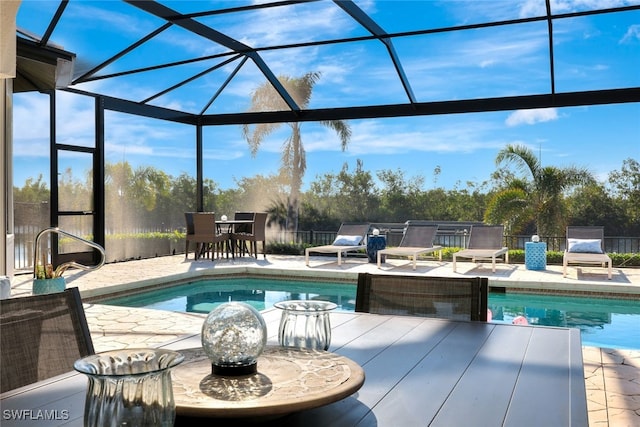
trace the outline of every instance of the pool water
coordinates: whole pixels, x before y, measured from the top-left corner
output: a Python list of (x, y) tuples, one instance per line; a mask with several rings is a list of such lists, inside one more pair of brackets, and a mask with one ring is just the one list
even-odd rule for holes
[(488, 305), (492, 313), (492, 320), (510, 323), (518, 316), (524, 316), (530, 325), (559, 326), (577, 328), (581, 330), (581, 336), (583, 345), (608, 348), (629, 349), (640, 349), (640, 301), (628, 299), (593, 298), (573, 296), (545, 295), (512, 293), (496, 293), (490, 292)]
[(201, 280), (127, 296), (100, 301), (104, 304), (132, 307), (140, 307), (182, 312), (201, 313), (206, 314), (222, 303), (233, 301), (240, 301), (248, 303), (260, 311), (272, 307), (275, 302), (295, 299), (306, 300), (315, 299), (332, 301), (338, 305), (338, 310), (355, 311), (355, 302), (356, 286), (352, 284), (301, 281), (263, 278), (220, 278), (222, 279)]
[[(275, 302), (294, 299), (310, 300), (315, 299), (331, 301), (337, 304), (337, 310), (355, 311), (356, 284), (300, 281), (262, 278), (222, 278), (224, 279), (201, 280), (101, 301), (103, 304), (205, 314), (224, 302), (243, 301), (260, 310), (271, 308)], [(636, 300), (592, 298), (583, 297), (490, 292), (488, 305), (492, 313), (492, 321), (510, 323), (518, 316), (524, 316), (531, 325), (571, 327), (581, 329), (582, 345), (623, 349), (640, 349), (640, 302)]]

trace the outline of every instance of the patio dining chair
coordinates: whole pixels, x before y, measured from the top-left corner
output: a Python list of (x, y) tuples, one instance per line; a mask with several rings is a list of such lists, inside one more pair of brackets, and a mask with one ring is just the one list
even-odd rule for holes
[[(266, 259), (266, 230), (267, 212), (254, 212), (250, 213), (253, 224), (240, 224), (237, 226), (243, 226), (246, 228), (239, 228), (235, 229), (231, 237), (242, 256), (246, 251), (257, 259), (258, 255), (257, 246), (260, 241), (262, 244), (262, 253), (264, 258)], [(250, 219), (248, 218), (238, 217), (238, 215), (243, 213), (236, 213), (236, 219)]]
[(381, 261), (383, 256), (389, 255), (408, 256), (412, 261), (413, 270), (416, 270), (417, 255), (433, 253), (438, 251), (440, 262), (442, 259), (442, 246), (434, 246), (433, 243), (439, 226), (425, 225), (421, 225), (407, 221), (406, 226), (404, 230), (402, 239), (399, 246), (380, 250), (377, 253), (377, 267), (381, 269)]
[(359, 273), (358, 278), (355, 311), (379, 314), (386, 314), (405, 315), (475, 321), (487, 321), (488, 291), (488, 279), (479, 277), (439, 277), (381, 274)]
[(73, 363), (78, 359), (95, 353), (78, 288), (72, 287), (61, 292), (0, 300), (0, 383), (1, 393), (74, 370)]
[[(234, 212), (234, 220), (247, 220), (254, 221), (255, 217), (255, 212)], [(233, 233), (252, 233), (252, 224), (235, 224), (233, 227)]]
[(504, 232), (504, 226), (500, 225), (481, 225), (472, 227), (467, 248), (453, 254), (453, 260), (452, 264), (453, 272), (456, 272), (457, 265), (456, 264), (457, 258), (471, 258), (473, 263), (479, 260), (490, 260), (492, 264), (492, 272), (496, 272), (496, 261), (500, 256), (504, 256), (504, 262), (508, 264), (509, 258), (508, 247), (503, 246)]
[(608, 280), (612, 280), (612, 259), (605, 253), (604, 246), (604, 227), (600, 226), (568, 226), (566, 232), (566, 247), (563, 256), (563, 277), (567, 276), (567, 268), (569, 264), (592, 264), (599, 265), (607, 269)]
[[(230, 238), (230, 233), (221, 233), (216, 226), (215, 221), (215, 213), (211, 212), (195, 212), (190, 213), (193, 223), (193, 234), (186, 233), (186, 248), (185, 257), (188, 257), (189, 244), (192, 242), (196, 243), (195, 260), (199, 259), (201, 255), (206, 253), (208, 255), (210, 250), (219, 255), (223, 251), (222, 247)], [(187, 218), (187, 225), (190, 222)], [(185, 213), (186, 218), (189, 213)]]

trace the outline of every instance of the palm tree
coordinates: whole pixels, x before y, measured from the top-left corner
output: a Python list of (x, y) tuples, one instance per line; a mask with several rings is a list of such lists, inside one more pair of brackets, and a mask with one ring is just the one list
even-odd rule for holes
[(559, 168), (552, 166), (543, 166), (532, 150), (525, 145), (508, 145), (496, 156), (496, 165), (514, 165), (524, 176), (519, 178), (509, 174), (504, 188), (496, 193), (489, 202), (485, 215), (485, 222), (504, 224), (508, 234), (523, 234), (529, 225), (535, 225), (538, 234), (546, 236), (563, 235), (566, 225), (566, 206), (564, 198), (565, 192), (573, 187), (594, 182), (594, 177), (587, 169), (574, 167)]
[(268, 218), (267, 225), (270, 226), (277, 225), (280, 230), (286, 230), (289, 218), (291, 216), (291, 212), (289, 210), (291, 204), (288, 199), (286, 202), (282, 200), (272, 200), (271, 205), (267, 208)]
[[(280, 173), (289, 184), (290, 192), (289, 198), (291, 205), (289, 209), (292, 217), (289, 223), (293, 230), (297, 229), (298, 209), (302, 179), (306, 170), (306, 155), (301, 136), (301, 123), (297, 122), (287, 123), (291, 130), (291, 134), (283, 143)], [(314, 85), (320, 77), (320, 72), (310, 72), (299, 78), (293, 78), (281, 75), (278, 79), (300, 108), (304, 109), (308, 107)], [(253, 92), (250, 110), (252, 112), (287, 110), (288, 106), (271, 84), (267, 81)], [(252, 156), (256, 155), (261, 143), (268, 135), (279, 127), (282, 123), (265, 123), (253, 125), (242, 125), (243, 136), (247, 141), (251, 150)], [(351, 129), (346, 122), (339, 120), (332, 121), (322, 121), (321, 124), (335, 130), (340, 138), (342, 151), (346, 150), (351, 134)]]

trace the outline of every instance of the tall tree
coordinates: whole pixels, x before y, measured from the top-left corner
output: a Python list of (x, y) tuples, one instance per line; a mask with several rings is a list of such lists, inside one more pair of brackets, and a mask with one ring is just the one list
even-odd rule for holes
[(421, 188), (424, 184), (424, 178), (419, 176), (407, 179), (404, 172), (399, 168), (394, 171), (390, 169), (378, 171), (377, 176), (382, 184), (380, 195), (381, 202), (380, 213), (388, 222), (402, 222), (412, 218), (417, 218), (418, 211), (422, 206), (416, 205), (419, 199), (418, 195), (422, 192)]
[(580, 185), (591, 183), (595, 181), (591, 173), (584, 168), (572, 167), (560, 168), (552, 166), (543, 166), (532, 150), (525, 145), (507, 145), (496, 157), (496, 166), (506, 166), (513, 165), (521, 175), (506, 174), (509, 178), (502, 189), (494, 194), (489, 202), (485, 216), (485, 221), (505, 224), (508, 233), (522, 233), (529, 231), (527, 227), (534, 224), (538, 234), (546, 236), (563, 235), (566, 224), (566, 207), (564, 197), (567, 190)]
[[(291, 130), (290, 136), (284, 141), (281, 160), (280, 173), (289, 182), (289, 200), (292, 205), (290, 210), (293, 217), (289, 223), (293, 229), (297, 229), (298, 209), (302, 180), (306, 170), (306, 153), (302, 141), (300, 122), (287, 123)], [(295, 78), (281, 75), (278, 79), (300, 108), (308, 108), (314, 86), (321, 76), (320, 72), (309, 72), (301, 77)], [(252, 96), (250, 112), (277, 111), (287, 110), (288, 106), (271, 84), (267, 82), (255, 89)], [(254, 157), (257, 153), (259, 147), (265, 138), (279, 127), (282, 123), (264, 123), (252, 125), (242, 125), (243, 136), (247, 141)], [(351, 129), (346, 122), (339, 120), (335, 121), (322, 121), (321, 124), (335, 130), (340, 138), (342, 151), (346, 149), (351, 135)]]
[(340, 218), (346, 218), (350, 217), (352, 221), (360, 222), (365, 221), (377, 221), (380, 219), (378, 214), (380, 202), (375, 183), (372, 174), (364, 169), (362, 160), (357, 158), (355, 170), (350, 174), (347, 162), (344, 164), (342, 170), (337, 175), (337, 179), (338, 191), (336, 200), (340, 207), (338, 212)]
[(13, 196), (15, 202), (26, 203), (49, 203), (50, 193), (47, 184), (44, 180), (42, 173), (35, 179), (32, 177), (27, 178), (23, 187), (19, 188), (14, 186), (14, 192)]
[(603, 185), (595, 183), (593, 184), (584, 186), (574, 191), (572, 195), (567, 198), (570, 214), (570, 224), (590, 226), (605, 226), (605, 234), (609, 236), (617, 236), (624, 235), (628, 227), (627, 218), (622, 200), (611, 197), (606, 191)]
[(613, 194), (620, 200), (628, 219), (627, 230), (632, 235), (638, 235), (640, 232), (640, 162), (632, 158), (628, 158), (623, 161), (622, 169), (610, 172), (608, 180), (613, 190)]

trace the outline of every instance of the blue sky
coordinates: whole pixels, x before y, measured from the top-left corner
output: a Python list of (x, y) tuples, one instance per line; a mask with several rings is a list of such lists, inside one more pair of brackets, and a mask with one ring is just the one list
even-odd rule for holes
[[(640, 159), (640, 103), (629, 104), (351, 121), (352, 135), (347, 151), (342, 152), (335, 133), (315, 123), (306, 123), (302, 126), (308, 166), (305, 185), (324, 173), (338, 173), (346, 162), (353, 171), (359, 158), (367, 171), (402, 170), (407, 178), (423, 176), (426, 189), (436, 186), (449, 189), (487, 181), (494, 170), (496, 153), (508, 144), (525, 144), (540, 154), (543, 165), (586, 167), (603, 180), (627, 158)], [(419, 102), (543, 93), (549, 91), (549, 64), (545, 22), (505, 27), (398, 39), (393, 43)], [(640, 11), (562, 20), (554, 26), (554, 54), (557, 92), (640, 86)], [(286, 50), (261, 55), (276, 75), (299, 76), (312, 70), (321, 72), (310, 107), (327, 108), (342, 106), (407, 102), (396, 76), (385, 48), (374, 42), (355, 45)], [(99, 63), (156, 28), (160, 24), (123, 2), (71, 1), (51, 41), (79, 55), (75, 73)], [(107, 112), (106, 159), (112, 162), (125, 160), (135, 166), (155, 166), (174, 176), (184, 173), (195, 175), (194, 128)], [(388, 33), (534, 16), (544, 11), (544, 0), (452, 1), (356, 1)], [(248, 45), (283, 44), (297, 41), (362, 35), (366, 32), (331, 2), (323, 2), (320, 7), (297, 6), (294, 16), (282, 16), (266, 11), (202, 19), (208, 24)], [(273, 174), (278, 170), (281, 146), (288, 133), (285, 125), (264, 141), (257, 156), (252, 158), (238, 126), (209, 127), (204, 131), (205, 175), (224, 189), (233, 188), (238, 178)], [(21, 186), (27, 177), (47, 172), (48, 145), (47, 98), (38, 94), (16, 95), (14, 99), (14, 185)], [(125, 57), (108, 67), (104, 72), (117, 72), (158, 56), (164, 61), (223, 51), (173, 28), (143, 49), (146, 59)], [(59, 92), (58, 116), (71, 118), (57, 123), (59, 143), (93, 145), (93, 102), (85, 97)], [(231, 65), (150, 103), (190, 112), (199, 112), (236, 64)], [(179, 81), (177, 69), (140, 80), (136, 75), (118, 80), (112, 88), (105, 79), (79, 85), (79, 89), (106, 91), (134, 100), (142, 100)], [(244, 111), (249, 107), (249, 93), (265, 80), (249, 61), (208, 110), (207, 114)], [(17, 26), (41, 36), (57, 6), (57, 2), (23, 0), (18, 13)], [(640, 1), (606, 0), (552, 0), (552, 9), (558, 13), (640, 4)], [(216, 7), (232, 7), (251, 3), (244, 1), (164, 2), (181, 13)], [(63, 156), (61, 164), (81, 168), (84, 160)], [(199, 70), (191, 67), (184, 75), (192, 75)], [(442, 171), (434, 177), (436, 166)]]

